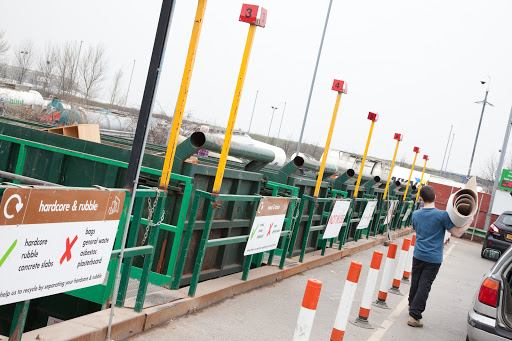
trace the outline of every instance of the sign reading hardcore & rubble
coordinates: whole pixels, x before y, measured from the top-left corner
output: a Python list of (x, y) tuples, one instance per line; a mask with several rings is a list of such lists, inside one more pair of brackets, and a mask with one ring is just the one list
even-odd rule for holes
[(284, 222), (285, 216), (288, 208), (289, 202), (288, 198), (263, 197), (259, 203), (258, 210), (252, 226), (246, 247), (244, 252), (244, 256), (267, 251), (273, 250), (277, 247)]
[(373, 215), (377, 202), (378, 201), (368, 201), (362, 216), (359, 223), (357, 227), (357, 229), (364, 229), (368, 228), (369, 225)]
[(348, 210), (350, 206), (350, 201), (346, 200), (336, 200), (334, 206), (330, 215), (329, 220), (323, 235), (322, 239), (328, 239), (333, 238), (338, 236), (346, 217)]
[(69, 291), (102, 283), (106, 273), (123, 206), (125, 195), (124, 191), (116, 191), (52, 189), (8, 188), (4, 192), (0, 206), (0, 279), (0, 306), (7, 304)]

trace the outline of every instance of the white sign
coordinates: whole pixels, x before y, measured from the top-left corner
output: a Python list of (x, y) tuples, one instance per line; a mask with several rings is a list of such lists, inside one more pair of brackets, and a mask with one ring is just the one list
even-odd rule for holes
[(370, 222), (377, 203), (377, 201), (369, 201), (366, 206), (360, 221), (357, 227), (357, 229), (365, 229), (368, 227)]
[(336, 200), (323, 235), (323, 239), (328, 239), (333, 238), (338, 236), (346, 217), (348, 211), (350, 206), (350, 201), (346, 200)]
[(410, 204), (404, 216), (402, 221), (405, 222), (408, 218), (412, 211), (413, 206)]
[(245, 256), (267, 251), (274, 250), (277, 246), (281, 233), (289, 203), (289, 198), (264, 197), (260, 201), (258, 208), (257, 214), (254, 220), (244, 253)]
[[(392, 200), (391, 202), (390, 200), (388, 211), (386, 217), (386, 218), (383, 224), (386, 225), (390, 223), (391, 222), (394, 211), (398, 203), (398, 200)], [(387, 207), (387, 201), (383, 204)]]
[(0, 286), (0, 306), (12, 303), (74, 290), (102, 283), (110, 260), (110, 256), (116, 235), (125, 195), (124, 191), (116, 191), (49, 189), (9, 188), (4, 192), (0, 209)]

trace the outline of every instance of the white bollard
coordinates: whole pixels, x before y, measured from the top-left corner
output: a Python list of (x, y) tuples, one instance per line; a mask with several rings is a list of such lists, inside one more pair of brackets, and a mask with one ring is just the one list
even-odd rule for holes
[(405, 267), (405, 263), (407, 259), (411, 241), (411, 240), (407, 238), (403, 240), (402, 248), (399, 255), (398, 262), (394, 277), (392, 283), (392, 287), (387, 291), (398, 295), (402, 295), (399, 289), (400, 288), (401, 280)]
[(404, 269), (402, 281), (404, 283), (410, 283), (410, 278), (412, 270), (412, 264), (414, 251), (415, 245), (416, 235), (415, 233), (412, 237), (411, 244), (409, 250), (408, 256), (406, 261), (405, 270)]
[(351, 263), (345, 285), (340, 302), (335, 321), (330, 340), (333, 341), (341, 341), (343, 340), (350, 312), (354, 298), (360, 274), (362, 268), (362, 264), (357, 262), (351, 262)]
[(295, 330), (294, 334), (293, 341), (305, 341), (309, 340), (315, 316), (317, 306), (322, 286), (322, 282), (315, 279), (309, 279), (307, 285), (303, 299), (301, 308), (299, 314), (298, 321)]
[(377, 300), (372, 304), (375, 306), (386, 309), (389, 309), (386, 302), (387, 296), (387, 291), (391, 283), (392, 279), (392, 274), (394, 267), (397, 248), (397, 244), (393, 243), (390, 243), (384, 268)]
[(355, 325), (363, 328), (370, 329), (375, 328), (368, 322), (373, 295), (375, 289), (382, 260), (383, 256), (383, 253), (379, 251), (374, 251), (370, 267), (367, 278), (359, 312), (359, 316), (354, 320), (349, 322)]

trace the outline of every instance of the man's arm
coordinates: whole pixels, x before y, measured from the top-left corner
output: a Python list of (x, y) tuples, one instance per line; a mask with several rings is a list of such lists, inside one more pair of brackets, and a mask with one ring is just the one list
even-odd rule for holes
[(452, 235), (459, 238), (462, 237), (462, 236), (470, 226), (470, 225), (473, 221), (473, 219), (470, 220), (470, 221), (463, 226), (461, 227), (454, 227), (448, 230)]

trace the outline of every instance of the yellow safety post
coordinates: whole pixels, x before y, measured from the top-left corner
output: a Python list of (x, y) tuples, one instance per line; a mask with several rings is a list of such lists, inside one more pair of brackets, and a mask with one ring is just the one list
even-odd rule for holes
[(335, 79), (333, 85), (331, 89), (338, 92), (334, 110), (328, 135), (322, 159), (321, 166), (319, 171), (315, 189), (314, 193), (314, 197), (318, 197), (319, 192), (322, 180), (327, 158), (328, 153), (336, 120), (342, 93), (348, 93), (344, 86), (345, 82), (340, 80)]
[(398, 149), (399, 145), (399, 144), (403, 139), (403, 135), (398, 133), (395, 133), (394, 135), (394, 139), (397, 140), (396, 148), (395, 149), (394, 154), (390, 168), (388, 177), (385, 189), (383, 196), (383, 200), (386, 198), (389, 187), (390, 180), (391, 178), (394, 165)]
[(357, 196), (360, 183), (363, 171), (366, 158), (370, 143), (373, 130), (375, 122), (378, 120), (378, 114), (370, 112), (369, 111), (368, 120), (372, 121), (365, 150), (361, 164), (355, 189), (353, 197), (356, 198)]
[(404, 201), (406, 198), (406, 194), (407, 196), (408, 189), (412, 175), (414, 169), (417, 156), (420, 151), (420, 148), (418, 147), (414, 147), (413, 152), (414, 150), (415, 154), (414, 160), (412, 165), (411, 170), (407, 184), (404, 194), (403, 199)]
[(207, 0), (199, 0), (194, 23), (184, 70), (179, 94), (174, 114), (171, 131), (167, 147), (165, 159), (159, 186), (161, 190), (167, 190), (172, 169), (175, 153), (178, 142), (178, 138), (181, 127), (188, 92), (193, 70), (198, 45), (205, 12)]
[(417, 194), (416, 198), (416, 202), (418, 200), (420, 191), (422, 184), (423, 178), (425, 171), (427, 162), (429, 159), (428, 155), (424, 155), (423, 158), (425, 161), (421, 177), (420, 183)]
[(225, 135), (213, 188), (213, 193), (219, 193), (221, 187), (232, 136), (236, 119), (239, 104), (242, 92), (253, 42), (257, 26), (265, 27), (267, 12), (263, 7), (261, 11), (261, 16), (259, 20), (256, 17), (258, 12), (259, 6), (243, 4), (240, 16), (240, 20), (249, 23), (250, 25), (244, 52), (239, 74), (228, 123)]

